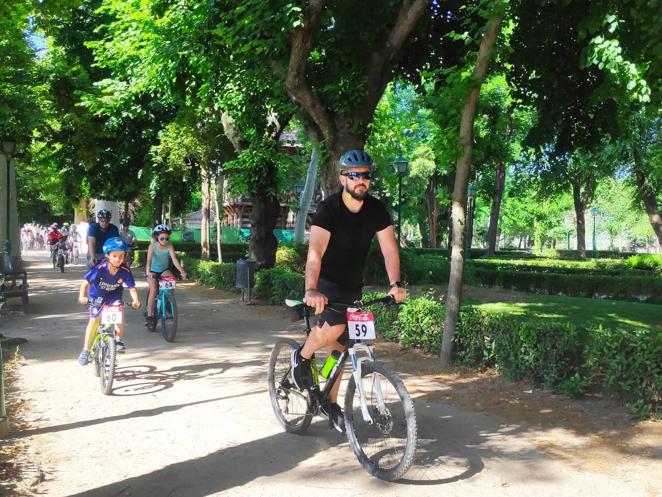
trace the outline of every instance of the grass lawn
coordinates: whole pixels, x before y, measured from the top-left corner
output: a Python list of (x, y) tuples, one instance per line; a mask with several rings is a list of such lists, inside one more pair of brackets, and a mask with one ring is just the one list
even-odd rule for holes
[(495, 291), (494, 299), (487, 300), (481, 299), (481, 303), (474, 303), (480, 308), (501, 313), (525, 316), (542, 320), (559, 320), (570, 321), (580, 324), (603, 325), (604, 327), (627, 326), (662, 331), (662, 305), (612, 300), (604, 300), (576, 297), (553, 296), (529, 294), (524, 295), (524, 301), (500, 301), (498, 291)]

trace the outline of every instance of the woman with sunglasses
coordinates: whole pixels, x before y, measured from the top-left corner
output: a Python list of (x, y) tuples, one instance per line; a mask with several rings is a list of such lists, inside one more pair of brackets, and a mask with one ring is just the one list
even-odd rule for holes
[(150, 330), (154, 330), (156, 322), (154, 315), (155, 299), (158, 292), (158, 281), (163, 276), (167, 276), (174, 277), (173, 273), (170, 269), (170, 261), (180, 274), (183, 280), (187, 280), (187, 275), (176, 256), (173, 244), (169, 240), (171, 232), (167, 226), (159, 224), (152, 231), (153, 240), (148, 249), (146, 268), (146, 276), (148, 280), (149, 287), (149, 291), (147, 303), (147, 310), (146, 325)]

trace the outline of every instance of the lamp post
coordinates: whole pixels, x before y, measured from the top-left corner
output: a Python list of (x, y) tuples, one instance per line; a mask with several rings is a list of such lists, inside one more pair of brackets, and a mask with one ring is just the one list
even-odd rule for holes
[[(10, 228), (10, 168), (12, 156), (15, 152), (16, 145), (15, 141), (9, 138), (2, 138), (2, 151), (5, 156), (6, 164), (6, 224), (5, 240), (3, 248), (6, 263), (10, 261), (10, 242), (9, 238)], [(4, 393), (4, 374), (3, 376), (4, 367), (2, 351), (2, 347), (0, 343), (0, 437), (6, 436), (9, 431), (9, 424), (6, 412)]]
[(573, 219), (571, 215), (567, 213), (564, 217), (564, 223), (566, 235), (566, 248), (569, 252), (570, 248), (570, 227)]
[(473, 233), (473, 216), (477, 189), (474, 184), (470, 183), (467, 190), (468, 198), (467, 206), (468, 212), (467, 226), (466, 243), (466, 254), (468, 260), (471, 256), (471, 252)]
[(402, 194), (402, 180), (404, 176), (408, 174), (408, 168), (409, 164), (407, 160), (403, 157), (399, 156), (394, 162), (395, 171), (398, 176), (399, 183), (398, 198), (398, 229), (397, 233), (398, 245), (399, 247), (401, 244), (401, 223), (402, 225), (401, 216)]
[(10, 185), (10, 174), (12, 157), (16, 149), (16, 142), (10, 138), (2, 138), (2, 150), (6, 160), (6, 215), (5, 238), (3, 249), (5, 256), (10, 257), (10, 252), (11, 248), (10, 241), (10, 194), (11, 190)]
[(593, 217), (593, 235), (592, 239), (593, 249), (593, 256), (595, 260), (597, 258), (596, 237), (596, 218), (599, 213), (599, 211), (597, 207), (592, 207), (590, 211)]

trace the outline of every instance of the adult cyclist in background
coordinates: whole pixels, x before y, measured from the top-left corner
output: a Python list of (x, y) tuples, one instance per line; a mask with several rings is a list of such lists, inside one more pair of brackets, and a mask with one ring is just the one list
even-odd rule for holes
[(53, 265), (54, 269), (56, 265), (56, 259), (57, 245), (63, 238), (63, 234), (59, 231), (57, 223), (53, 223), (49, 228), (47, 234), (47, 241), (49, 248), (52, 260)]
[[(362, 296), (364, 266), (371, 243), (376, 233), (383, 254), (391, 288), (389, 292), (399, 304), (406, 298), (406, 291), (401, 287), (399, 251), (389, 213), (380, 201), (368, 194), (373, 172), (373, 160), (364, 150), (350, 150), (341, 157), (339, 181), (342, 189), (319, 204), (311, 227), (305, 275), (305, 293), (304, 302), (315, 309), (318, 321), (301, 348), (292, 352), (293, 381), (299, 389), (310, 388), (313, 384), (310, 360), (313, 354), (322, 348), (342, 351), (348, 339), (346, 313), (327, 307), (328, 302), (351, 305)], [(331, 418), (336, 430), (344, 432), (344, 416), (336, 400), (341, 381), (337, 381), (329, 395), (332, 404), (329, 412), (321, 412)]]
[(127, 267), (131, 267), (131, 264), (133, 260), (133, 252), (137, 247), (137, 237), (134, 231), (130, 229), (130, 221), (129, 217), (125, 217), (122, 222), (119, 236), (126, 244), (128, 248), (125, 264)]
[(97, 217), (97, 223), (90, 224), (87, 233), (87, 245), (88, 249), (87, 258), (89, 267), (93, 267), (104, 259), (103, 247), (105, 242), (110, 238), (119, 237), (119, 231), (116, 225), (110, 223), (111, 214), (107, 209), (98, 210)]

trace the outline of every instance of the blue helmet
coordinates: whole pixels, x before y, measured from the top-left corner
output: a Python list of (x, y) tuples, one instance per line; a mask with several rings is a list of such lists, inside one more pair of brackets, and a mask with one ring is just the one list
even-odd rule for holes
[(345, 169), (357, 167), (366, 167), (373, 168), (373, 161), (369, 154), (362, 150), (358, 149), (348, 151), (342, 155), (339, 161), (341, 169)]
[(128, 248), (125, 242), (121, 238), (117, 237), (107, 239), (103, 246), (103, 252), (106, 256), (109, 252), (116, 251), (122, 251), (127, 252)]

